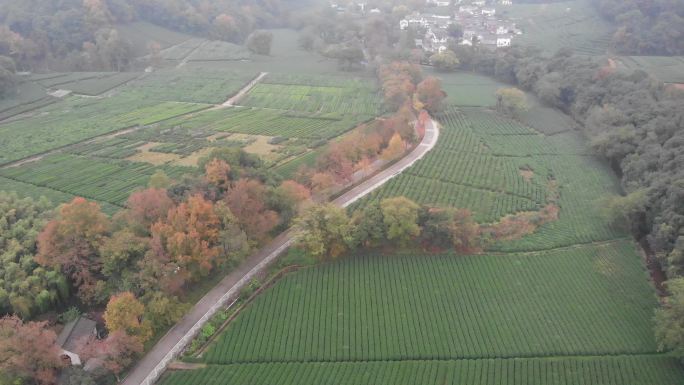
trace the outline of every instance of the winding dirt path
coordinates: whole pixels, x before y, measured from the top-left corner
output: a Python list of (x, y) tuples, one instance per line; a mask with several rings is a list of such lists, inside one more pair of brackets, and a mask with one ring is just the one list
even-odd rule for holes
[[(293, 232), (289, 230), (280, 235), (246, 260), (236, 269), (227, 275), (212, 289), (173, 327), (156, 344), (138, 363), (136, 367), (129, 373), (122, 383), (124, 385), (152, 385), (201, 328), (219, 309), (223, 308), (238, 295), (240, 290), (255, 276), (264, 269), (293, 244)], [(414, 164), (435, 147), (439, 137), (439, 124), (433, 120), (426, 128), (426, 133), (421, 143), (402, 159), (348, 191), (332, 202), (342, 207), (346, 207), (367, 195)]]

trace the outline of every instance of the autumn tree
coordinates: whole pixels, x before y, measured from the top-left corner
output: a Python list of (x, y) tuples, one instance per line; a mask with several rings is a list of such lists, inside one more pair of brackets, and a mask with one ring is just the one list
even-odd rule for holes
[(236, 216), (230, 210), (227, 204), (223, 201), (220, 201), (215, 204), (214, 210), (220, 221), (219, 244), (222, 257), (221, 262), (227, 262), (228, 260), (241, 258), (249, 254), (251, 248), (247, 234), (242, 229)]
[(127, 227), (113, 233), (113, 235), (105, 240), (100, 248), (100, 253), (102, 264), (102, 273), (106, 278), (106, 285), (109, 293), (119, 291), (123, 289), (128, 290), (132, 290), (137, 287), (137, 281), (136, 277), (138, 270), (137, 262), (142, 259), (149, 248), (149, 239), (135, 234)]
[(443, 102), (447, 95), (441, 88), (441, 81), (434, 77), (429, 77), (419, 83), (416, 89), (416, 98), (424, 108), (433, 114), (441, 112), (443, 106)]
[(88, 304), (99, 301), (98, 293), (104, 286), (100, 272), (102, 264), (99, 251), (110, 231), (110, 221), (101, 211), (99, 205), (81, 198), (76, 198), (71, 202), (61, 206), (56, 218), (49, 222), (38, 237), (38, 253), (35, 260), (41, 265), (61, 270), (78, 290), (79, 297)]
[(527, 99), (524, 92), (516, 88), (503, 88), (496, 91), (497, 104), (497, 110), (502, 113), (515, 118), (529, 109), (527, 102)]
[(336, 185), (334, 177), (330, 173), (324, 172), (316, 172), (311, 177), (311, 183), (312, 191), (317, 194), (325, 195)]
[(56, 334), (47, 328), (47, 322), (23, 322), (18, 316), (7, 316), (0, 319), (0, 372), (16, 381), (10, 383), (24, 383), (19, 379), (25, 379), (41, 385), (51, 385), (55, 383), (57, 370), (63, 366), (60, 356), (61, 351), (56, 344)]
[(78, 353), (84, 361), (91, 360), (103, 369), (110, 373), (114, 374), (120, 383), (119, 375), (134, 363), (136, 358), (143, 352), (143, 343), (137, 336), (128, 335), (124, 330), (117, 330), (110, 333), (105, 340), (90, 339), (78, 349)]
[(157, 253), (162, 260), (174, 261), (181, 270), (177, 272), (180, 277), (186, 277), (193, 281), (205, 276), (213, 269), (215, 261), (220, 252), (218, 245), (220, 226), (220, 220), (214, 211), (213, 203), (205, 199), (200, 195), (193, 195), (176, 207), (170, 209), (166, 218), (157, 222), (151, 227), (153, 252)]
[(296, 241), (310, 254), (319, 259), (333, 259), (344, 253), (348, 247), (350, 233), (349, 220), (344, 209), (331, 204), (321, 204), (311, 206), (304, 211), (302, 215), (295, 220)]
[(171, 181), (169, 177), (161, 170), (157, 170), (150, 178), (148, 184), (148, 188), (159, 189), (166, 189), (171, 185)]
[(406, 146), (400, 135), (398, 133), (393, 135), (393, 136), (390, 140), (388, 145), (386, 149), (382, 151), (381, 157), (383, 160), (390, 161), (395, 160), (402, 156), (406, 149)]
[(420, 228), (418, 224), (418, 216), (420, 207), (414, 202), (404, 197), (396, 197), (383, 200), (381, 203), (381, 208), (383, 216), (383, 220), (386, 227), (387, 240), (396, 240), (402, 246), (406, 246), (410, 240), (420, 234)]
[(268, 55), (270, 54), (273, 38), (273, 32), (259, 30), (251, 33), (247, 39), (246, 45), (249, 50), (257, 54), (262, 55)]
[(225, 200), (232, 213), (238, 218), (239, 222), (247, 235), (252, 239), (259, 241), (263, 240), (267, 237), (269, 232), (279, 223), (279, 217), (277, 213), (269, 208), (266, 204), (268, 200), (266, 187), (261, 182), (250, 179), (239, 179), (226, 195)]
[(208, 182), (220, 188), (227, 188), (230, 180), (231, 174), (231, 169), (229, 165), (223, 160), (218, 158), (214, 158), (205, 165), (205, 176)]
[(453, 214), (453, 223), (452, 234), (453, 246), (457, 252), (465, 254), (471, 254), (481, 251), (481, 241), (480, 226), (474, 219), (471, 212), (466, 209), (456, 209)]
[(430, 61), (436, 68), (442, 71), (454, 71), (458, 68), (460, 64), (459, 60), (454, 52), (450, 50), (446, 50), (446, 51), (435, 54), (430, 57)]
[(111, 297), (108, 303), (104, 314), (104, 318), (107, 328), (110, 333), (114, 333), (119, 331), (136, 338), (142, 345), (152, 336), (152, 329), (149, 321), (142, 319), (145, 312), (145, 306), (130, 292), (124, 292)]
[(311, 191), (306, 186), (291, 180), (287, 180), (275, 189), (271, 199), (272, 203), (271, 204), (280, 214), (283, 223), (289, 223), (298, 213), (302, 209), (311, 201)]
[(149, 188), (144, 190), (133, 192), (127, 199), (125, 216), (128, 222), (128, 226), (141, 236), (145, 236), (150, 234), (150, 228), (152, 224), (166, 217), (169, 211), (174, 205), (173, 201), (169, 198), (166, 190), (161, 188)]
[(171, 326), (181, 319), (190, 307), (190, 305), (182, 303), (177, 297), (167, 295), (161, 292), (153, 292), (145, 295), (143, 299), (146, 303), (145, 310), (145, 319), (150, 321), (152, 329), (156, 332), (162, 331)]

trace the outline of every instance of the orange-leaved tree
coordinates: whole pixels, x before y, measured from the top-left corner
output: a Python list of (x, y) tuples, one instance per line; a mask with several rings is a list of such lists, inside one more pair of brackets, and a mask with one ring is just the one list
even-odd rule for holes
[(267, 206), (267, 189), (261, 182), (251, 179), (240, 179), (235, 184), (226, 194), (225, 200), (232, 213), (235, 215), (246, 234), (253, 240), (262, 241), (266, 238), (268, 234), (279, 222), (279, 218), (278, 214)]
[(213, 203), (198, 194), (189, 197), (186, 201), (169, 210), (167, 217), (152, 225), (151, 229), (153, 250), (159, 255), (161, 260), (175, 262), (181, 271), (176, 272), (182, 277), (186, 277), (193, 281), (205, 276), (213, 269), (215, 261), (220, 252), (218, 245), (221, 222), (214, 210)]
[(136, 338), (142, 345), (152, 336), (152, 328), (149, 322), (142, 319), (145, 311), (144, 305), (130, 292), (123, 292), (111, 297), (107, 305), (104, 315), (105, 324), (110, 333), (120, 331)]
[(99, 250), (110, 231), (110, 221), (101, 211), (98, 203), (90, 202), (83, 198), (77, 197), (71, 202), (61, 206), (56, 218), (49, 222), (38, 237), (38, 253), (35, 258), (39, 264), (59, 269), (70, 278), (72, 283), (78, 290), (79, 297), (85, 302), (92, 303), (97, 301), (98, 294), (104, 284), (100, 279), (101, 261)]

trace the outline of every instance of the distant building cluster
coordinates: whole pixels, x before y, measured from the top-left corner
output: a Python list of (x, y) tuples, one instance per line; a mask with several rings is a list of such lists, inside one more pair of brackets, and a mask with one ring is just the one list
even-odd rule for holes
[[(452, 7), (448, 15), (442, 15), (422, 13), (413, 13), (400, 21), (400, 29), (405, 30), (411, 28), (423, 33), (424, 37), (415, 39), (416, 46), (430, 52), (442, 52), (447, 49), (449, 42), (454, 39), (458, 39), (458, 45), (471, 45), (476, 44), (480, 46), (496, 49), (511, 46), (515, 36), (523, 33), (513, 23), (498, 17), (495, 5), (505, 6), (512, 5), (512, 0), (500, 0), (494, 5), (484, 0), (454, 0), (450, 1), (436, 0), (427, 0), (428, 6), (441, 7)], [(462, 36), (458, 38), (449, 35), (449, 29), (451, 25), (459, 25), (462, 29)]]

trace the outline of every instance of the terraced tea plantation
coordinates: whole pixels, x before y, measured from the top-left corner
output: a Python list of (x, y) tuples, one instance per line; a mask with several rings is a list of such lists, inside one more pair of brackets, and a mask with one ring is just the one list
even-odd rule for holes
[[(521, 152), (538, 153), (549, 151), (548, 144), (544, 143), (544, 138), (533, 130), (514, 121), (500, 118), (489, 112), (474, 109), (463, 111), (452, 110), (440, 119), (444, 123), (437, 146), (421, 160), (372, 194), (370, 198), (361, 201), (357, 207), (393, 196), (405, 196), (419, 203), (437, 206), (469, 208), (480, 222), (493, 222), (508, 214), (537, 210), (546, 204), (549, 179), (551, 172), (544, 164), (530, 154), (521, 154)], [(530, 168), (534, 170), (529, 178), (525, 177), (522, 170)]]
[(128, 84), (120, 91), (128, 98), (139, 100), (151, 100), (216, 104), (221, 104), (235, 94), (251, 80), (259, 74), (255, 71), (246, 71), (226, 69), (207, 68), (200, 64), (194, 64), (179, 68), (160, 70)]
[(132, 191), (138, 188), (146, 186), (151, 175), (159, 169), (163, 171), (171, 178), (178, 178), (185, 173), (193, 173), (192, 169), (176, 167), (156, 167), (147, 163), (122, 161), (116, 161), (63, 154), (57, 154), (45, 158), (41, 160), (16, 167), (0, 169), (0, 175), (7, 178), (41, 187), (49, 188), (57, 191), (98, 201), (109, 203), (113, 205), (122, 206)]
[(208, 106), (194, 103), (160, 102), (145, 100), (138, 100), (122, 97), (117, 97), (99, 100), (75, 98), (37, 110), (32, 118), (0, 124), (0, 146), (3, 150), (0, 154), (0, 165), (34, 155), (125, 128), (141, 125), (147, 125), (166, 119), (207, 108)]
[(646, 355), (640, 356), (596, 357), (588, 358), (528, 358), (436, 361), (370, 362), (266, 363), (221, 365), (211, 365), (202, 370), (173, 372), (163, 381), (162, 385), (196, 385), (215, 384), (266, 385), (278, 384), (287, 385), (334, 385), (343, 384), (366, 385), (564, 385), (590, 384), (613, 385), (673, 385), (681, 383), (681, 368), (674, 358)]
[(626, 56), (619, 58), (619, 63), (628, 69), (633, 70), (639, 69), (646, 72), (665, 83), (684, 83), (684, 57), (668, 57), (646, 56)]
[(599, 16), (590, 0), (573, 0), (571, 1), (540, 3), (518, 2), (502, 9), (502, 15), (514, 21), (523, 30), (524, 34), (516, 38), (516, 44), (533, 46), (553, 53), (562, 48), (572, 48), (577, 54), (596, 55), (605, 54), (610, 45), (611, 35), (614, 31), (611, 25)]
[(377, 116), (381, 108), (381, 101), (373, 81), (358, 79), (347, 79), (328, 77), (308, 77), (293, 75), (286, 75), (270, 74), (253, 88), (239, 104), (246, 106), (310, 112), (335, 113), (348, 115), (359, 114)]
[(447, 256), (369, 256), (311, 268), (284, 278), (240, 315), (203, 357), (203, 361), (212, 364), (249, 362), (367, 361), (433, 360), (649, 353), (656, 350), (650, 321), (656, 301), (632, 244), (626, 241), (618, 241), (610, 244), (530, 254), (461, 257)]

